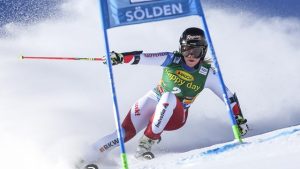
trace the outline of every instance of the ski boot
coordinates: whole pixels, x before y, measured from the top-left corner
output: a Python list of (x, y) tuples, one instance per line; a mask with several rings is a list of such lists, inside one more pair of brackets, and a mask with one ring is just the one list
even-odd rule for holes
[(151, 151), (151, 149), (152, 145), (156, 143), (156, 140), (153, 140), (144, 135), (140, 138), (140, 139), (135, 156), (137, 159), (141, 159), (150, 160), (154, 158), (155, 157), (154, 155)]
[(86, 165), (84, 169), (98, 169), (98, 166), (95, 164), (90, 164)]
[(76, 169), (99, 169), (97, 165), (93, 163), (88, 163), (83, 160), (80, 160), (80, 162), (78, 162), (75, 166)]

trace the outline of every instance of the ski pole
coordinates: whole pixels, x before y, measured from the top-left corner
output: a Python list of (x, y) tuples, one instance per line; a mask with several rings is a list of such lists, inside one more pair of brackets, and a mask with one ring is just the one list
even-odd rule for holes
[(222, 90), (223, 94), (223, 99), (225, 104), (231, 121), (233, 133), (236, 140), (242, 143), (242, 140), (240, 132), (236, 121), (234, 115), (233, 111), (230, 106), (230, 103), (229, 98), (227, 92), (222, 74), (220, 68), (215, 51), (213, 46), (211, 37), (209, 31), (208, 27), (204, 13), (201, 3), (201, 1), (197, 1), (198, 3), (199, 9), (200, 7), (202, 21), (205, 31), (208, 42), (208, 43), (212, 57), (213, 62), (216, 70)]
[[(105, 44), (106, 57), (109, 76), (110, 78), (111, 90), (113, 102), (114, 114), (115, 120), (115, 124), (117, 129), (117, 133), (119, 141), (120, 147), (120, 153), (122, 164), (122, 169), (129, 169), (128, 164), (127, 156), (125, 148), (125, 141), (124, 139), (125, 133), (123, 133), (123, 129), (122, 127), (120, 115), (117, 98), (115, 86), (114, 77), (113, 71), (111, 58), (110, 56), (109, 41), (107, 31), (108, 28), (106, 24), (106, 20), (108, 19), (108, 15), (107, 17), (104, 12), (106, 10), (105, 6), (107, 5), (107, 1), (101, 0), (99, 0), (100, 10), (100, 17), (102, 20), (101, 25), (102, 27)], [(114, 3), (116, 2), (118, 1), (114, 1)], [(125, 1), (121, 2), (124, 3)]]
[(107, 59), (103, 58), (91, 58), (75, 57), (51, 57), (35, 56), (21, 56), (21, 59), (29, 59), (44, 60), (78, 60), (93, 61), (104, 61)]

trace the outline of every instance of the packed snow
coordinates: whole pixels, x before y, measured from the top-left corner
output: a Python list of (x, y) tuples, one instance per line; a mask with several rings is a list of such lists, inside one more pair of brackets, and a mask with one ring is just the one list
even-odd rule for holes
[[(244, 144), (231, 147), (226, 151), (203, 156), (206, 152), (232, 144), (233, 136), (229, 119), (224, 105), (212, 92), (204, 91), (191, 107), (187, 123), (184, 127), (176, 131), (163, 133), (161, 143), (152, 148), (157, 158), (151, 161), (139, 161), (133, 158), (137, 143), (141, 133), (125, 145), (128, 154), (129, 168), (138, 169), (184, 169), (215, 168), (230, 169), (234, 168), (253, 169), (267, 168), (274, 169), (299, 169), (300, 151), (300, 98), (299, 94), (300, 81), (298, 73), (300, 69), (299, 63), (300, 49), (300, 21), (296, 18), (266, 17), (245, 11), (239, 12), (233, 9), (222, 9), (204, 5), (208, 24), (225, 82), (229, 88), (237, 93), (242, 109), (251, 129), (244, 139)], [(35, 24), (25, 26), (12, 23), (3, 26), (8, 35), (0, 38), (0, 158), (1, 168), (18, 169), (72, 169), (77, 158), (86, 147), (101, 137), (115, 130), (115, 126), (107, 67), (100, 62), (92, 61), (69, 61), (23, 60), (19, 59), (20, 55), (35, 56), (99, 57), (105, 54), (97, 1), (76, 1), (71, 0), (59, 6), (63, 15), (59, 18), (51, 18)], [(119, 52), (138, 50), (149, 52), (174, 51), (178, 49), (178, 42), (181, 32), (188, 27), (195, 26), (201, 27), (200, 18), (194, 16), (178, 19), (109, 29), (110, 49)], [(160, 79), (162, 68), (153, 66), (140, 66), (120, 65), (114, 67), (115, 81), (121, 117), (124, 118), (131, 105), (140, 97), (155, 86)], [(121, 168), (118, 148), (109, 155), (111, 163), (103, 168)]]

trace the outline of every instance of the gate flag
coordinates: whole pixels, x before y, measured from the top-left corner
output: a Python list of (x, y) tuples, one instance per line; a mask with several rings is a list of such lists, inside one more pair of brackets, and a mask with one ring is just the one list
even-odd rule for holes
[(202, 8), (200, 8), (200, 0), (101, 0), (102, 9), (102, 13), (106, 19), (103, 21), (106, 29), (114, 27), (141, 23), (157, 21), (176, 18), (193, 15), (198, 15), (202, 16)]

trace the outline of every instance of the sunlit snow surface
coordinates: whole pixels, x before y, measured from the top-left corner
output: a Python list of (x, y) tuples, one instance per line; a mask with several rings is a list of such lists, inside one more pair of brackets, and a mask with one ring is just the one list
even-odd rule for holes
[(235, 142), (220, 144), (200, 149), (196, 149), (188, 152), (175, 154), (166, 154), (149, 162), (139, 162), (135, 165), (135, 161), (133, 160), (132, 168), (143, 169), (164, 169), (168, 168), (185, 169), (191, 169), (204, 168), (208, 169), (223, 168), (235, 168), (239, 166), (246, 169), (260, 168), (258, 169), (267, 168), (284, 168), (295, 169), (298, 167), (297, 162), (299, 159), (300, 147), (299, 143), (300, 139), (300, 126), (294, 126), (296, 127), (287, 128), (256, 136), (245, 139), (243, 144)]

